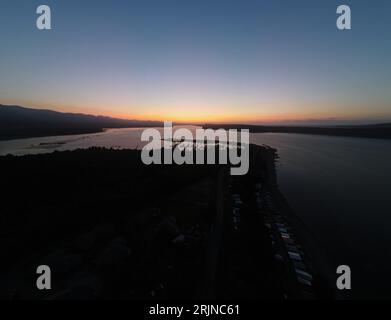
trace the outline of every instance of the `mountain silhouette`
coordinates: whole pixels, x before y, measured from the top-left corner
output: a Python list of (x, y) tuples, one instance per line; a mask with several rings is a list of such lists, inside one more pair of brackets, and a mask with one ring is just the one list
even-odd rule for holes
[(78, 134), (100, 132), (107, 128), (151, 127), (152, 126), (163, 126), (162, 122), (152, 121), (127, 120), (101, 116), (96, 116), (84, 114), (69, 113), (65, 113), (48, 110), (34, 109), (17, 106), (3, 105), (0, 104), (0, 140), (14, 139), (32, 137), (60, 135)]

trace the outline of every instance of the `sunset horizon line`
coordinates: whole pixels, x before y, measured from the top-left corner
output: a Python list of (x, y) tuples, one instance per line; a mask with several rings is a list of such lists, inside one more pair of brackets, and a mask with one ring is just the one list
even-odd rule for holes
[(116, 119), (132, 121), (159, 122), (171, 122), (175, 124), (186, 125), (219, 124), (254, 125), (306, 125), (313, 124), (318, 125), (335, 123), (340, 124), (378, 124), (391, 122), (391, 118), (382, 116), (374, 118), (368, 117), (345, 117), (331, 116), (295, 117), (292, 115), (285, 117), (270, 116), (242, 115), (235, 116), (231, 115), (224, 117), (220, 115), (208, 115), (195, 117), (191, 116), (186, 119), (182, 116), (172, 115), (161, 115), (148, 117), (148, 114), (142, 115), (132, 115), (109, 112), (104, 110), (100, 111), (92, 109), (83, 110), (79, 107), (60, 107), (45, 105), (39, 106), (33, 103), (20, 103), (0, 102), (0, 106), (15, 106), (28, 109), (52, 111), (62, 113), (85, 115), (99, 117), (106, 117)]

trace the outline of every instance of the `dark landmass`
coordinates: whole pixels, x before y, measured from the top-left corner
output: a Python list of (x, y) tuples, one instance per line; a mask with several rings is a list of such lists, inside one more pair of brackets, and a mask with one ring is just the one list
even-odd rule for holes
[(208, 128), (216, 130), (219, 129), (249, 129), (251, 133), (293, 133), (319, 135), (337, 136), (354, 137), (367, 138), (386, 139), (391, 139), (391, 123), (383, 123), (385, 124), (363, 125), (339, 126), (265, 126), (255, 125), (233, 124), (208, 124), (203, 126), (204, 128)]
[[(213, 197), (218, 166), (186, 166), (166, 165), (146, 166), (141, 161), (140, 151), (132, 150), (93, 149), (68, 152), (56, 152), (44, 155), (16, 157), (12, 156), (0, 157), (0, 169), (2, 181), (8, 185), (2, 196), (2, 209), (0, 215), (0, 249), (2, 253), (0, 297), (20, 299), (84, 299), (103, 298), (152, 299), (156, 297), (186, 298), (194, 296), (196, 285), (202, 275), (200, 266), (203, 262), (203, 256), (214, 211)], [(51, 266), (53, 275), (53, 291), (39, 292), (36, 288), (36, 267), (43, 264)]]
[(70, 113), (64, 113), (47, 110), (31, 109), (18, 106), (12, 106), (0, 105), (0, 140), (5, 140), (35, 137), (61, 135), (83, 134), (100, 132), (107, 128), (151, 127), (162, 126), (162, 122), (152, 121), (148, 121), (126, 120), (100, 116)]
[[(9, 155), (0, 158), (0, 174), (5, 187), (2, 193), (2, 209), (0, 213), (0, 249), (2, 253), (0, 268), (0, 299), (115, 299), (144, 300), (191, 299), (303, 299), (327, 296), (321, 277), (312, 267), (290, 228), (288, 217), (284, 220), (290, 236), (290, 247), (298, 248), (303, 259), (298, 266), (288, 256), (288, 250), (276, 228), (279, 217), (285, 213), (275, 195), (277, 188), (274, 169), (275, 149), (251, 145), (250, 172), (244, 177), (230, 177), (228, 165), (147, 165), (142, 164), (139, 150), (111, 150), (99, 148), (17, 157)], [(39, 291), (36, 287), (36, 268), (40, 265), (49, 265), (52, 273), (52, 291)], [(310, 284), (298, 282), (297, 267), (306, 272), (311, 278)]]

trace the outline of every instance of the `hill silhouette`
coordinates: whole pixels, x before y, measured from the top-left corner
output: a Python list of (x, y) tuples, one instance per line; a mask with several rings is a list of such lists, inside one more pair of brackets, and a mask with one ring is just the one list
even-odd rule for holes
[(65, 113), (48, 110), (32, 109), (18, 106), (0, 105), (0, 140), (45, 136), (62, 135), (90, 133), (100, 132), (105, 128), (117, 128), (140, 127), (162, 126), (162, 122), (152, 121), (144, 121), (120, 119), (102, 116), (96, 116), (84, 114), (69, 113)]

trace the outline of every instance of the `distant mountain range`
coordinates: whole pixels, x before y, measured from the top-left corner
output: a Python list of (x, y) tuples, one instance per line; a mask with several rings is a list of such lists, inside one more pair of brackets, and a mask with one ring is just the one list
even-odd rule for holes
[[(0, 105), (0, 140), (5, 140), (34, 137), (93, 133), (101, 132), (106, 128), (162, 127), (164, 122), (152, 121), (127, 120), (101, 116), (71, 113), (65, 113), (48, 110), (27, 108), (18, 106)], [(391, 123), (384, 123), (382, 124), (325, 126), (271, 125), (266, 126), (258, 125), (234, 124), (212, 124), (204, 125), (204, 127), (215, 129), (248, 129), (253, 133), (264, 133), (268, 132), (281, 133), (296, 133), (341, 136), (391, 139)]]
[(256, 125), (234, 124), (222, 124), (204, 125), (204, 128), (208, 128), (216, 130), (219, 129), (227, 129), (225, 130), (234, 129), (247, 129), (252, 133), (295, 133), (304, 134), (338, 136), (353, 137), (368, 138), (387, 139), (391, 139), (391, 123), (383, 123), (381, 124), (355, 125), (321, 126), (266, 126)]
[(125, 120), (102, 116), (97, 116), (82, 114), (57, 112), (49, 110), (33, 109), (18, 106), (0, 105), (0, 140), (5, 140), (32, 137), (77, 134), (101, 132), (106, 128), (120, 128), (143, 127), (162, 126), (163, 122), (151, 121)]

